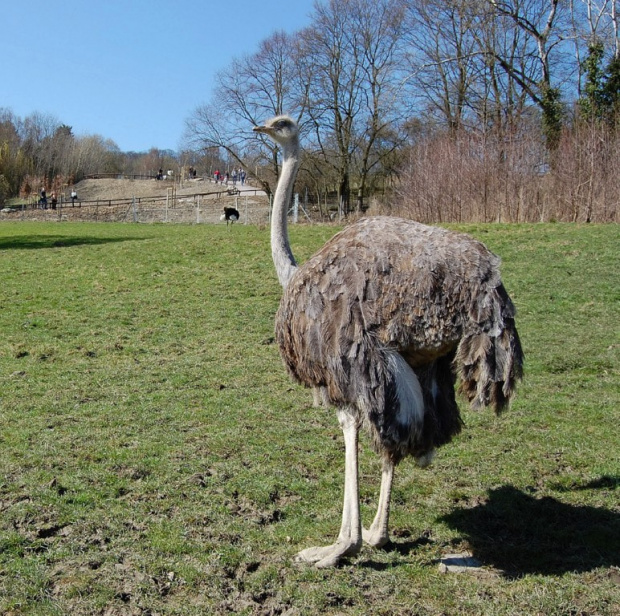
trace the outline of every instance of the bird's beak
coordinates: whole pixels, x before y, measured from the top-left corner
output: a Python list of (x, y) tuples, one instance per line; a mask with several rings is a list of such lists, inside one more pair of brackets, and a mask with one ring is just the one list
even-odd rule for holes
[(269, 127), (265, 126), (254, 126), (253, 129), (254, 132), (269, 134), (270, 130)]

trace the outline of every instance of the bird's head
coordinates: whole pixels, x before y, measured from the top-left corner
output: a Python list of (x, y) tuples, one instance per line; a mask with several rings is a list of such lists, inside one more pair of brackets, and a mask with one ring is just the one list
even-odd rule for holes
[(290, 117), (285, 115), (281, 115), (268, 120), (263, 126), (254, 126), (253, 131), (265, 134), (282, 146), (286, 146), (296, 141), (298, 137), (298, 128), (296, 122)]

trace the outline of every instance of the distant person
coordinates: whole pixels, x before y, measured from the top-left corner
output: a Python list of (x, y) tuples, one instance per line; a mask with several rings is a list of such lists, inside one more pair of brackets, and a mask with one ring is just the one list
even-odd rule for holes
[(241, 170), (240, 175), (240, 181), (242, 186), (244, 185), (246, 177), (246, 172), (243, 170)]
[(73, 189), (70, 195), (73, 208), (77, 199), (77, 193), (75, 189)]
[(45, 187), (42, 187), (40, 193), (40, 199), (39, 203), (40, 203), (42, 209), (47, 209), (47, 199)]
[(232, 175), (232, 181), (233, 187), (236, 186), (237, 178), (238, 178), (237, 171), (238, 170), (234, 169)]
[(157, 175), (157, 180), (163, 180), (163, 170), (164, 169), (160, 168)]
[(51, 196), (51, 209), (56, 210), (57, 208), (57, 199), (56, 194), (54, 191)]

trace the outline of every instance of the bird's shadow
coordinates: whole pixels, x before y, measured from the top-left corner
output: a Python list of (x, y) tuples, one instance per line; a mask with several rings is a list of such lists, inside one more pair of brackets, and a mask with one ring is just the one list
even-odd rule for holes
[[(535, 498), (511, 486), (504, 486), (490, 491), (487, 501), (472, 508), (457, 509), (438, 519), (460, 533), (469, 543), (474, 557), (484, 565), (501, 570), (507, 577), (517, 577), (527, 574), (560, 575), (569, 572), (584, 572), (599, 567), (620, 567), (620, 514), (612, 510), (590, 506), (566, 504), (551, 497)], [(618, 478), (606, 477), (575, 489), (615, 489), (619, 483)]]

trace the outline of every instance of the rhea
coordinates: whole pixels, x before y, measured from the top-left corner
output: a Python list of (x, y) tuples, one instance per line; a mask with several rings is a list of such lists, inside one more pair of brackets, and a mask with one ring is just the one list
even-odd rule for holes
[(223, 211), (224, 211), (220, 218), (221, 220), (225, 220), (227, 225), (232, 224), (237, 221), (238, 221), (240, 217), (239, 212), (236, 208), (232, 207), (224, 207)]
[[(343, 229), (302, 265), (297, 264), (291, 250), (287, 227), (287, 213), (300, 160), (299, 132), (296, 122), (287, 116), (278, 116), (253, 129), (269, 137), (282, 148), (283, 162), (273, 202), (271, 233), (272, 258), (283, 293), (275, 321), (275, 336), (286, 368), (297, 381), (316, 390), (328, 404), (335, 406), (344, 437), (345, 451), (344, 501), (340, 531), (334, 544), (304, 549), (296, 558), (323, 568), (336, 565), (341, 558), (359, 553), (363, 541), (378, 548), (389, 541), (388, 527), (394, 466), (410, 454), (421, 467), (429, 463), (436, 448), (447, 443), (461, 430), (462, 423), (455, 396), (456, 382), (473, 408), (490, 407), (498, 413), (509, 404), (522, 373), (523, 354), (515, 324), (515, 309), (499, 277), (499, 258), (470, 236), (386, 215), (366, 218)], [(358, 435), (361, 427), (369, 431), (372, 444), (383, 461), (378, 511), (368, 530), (361, 527), (358, 470)]]

